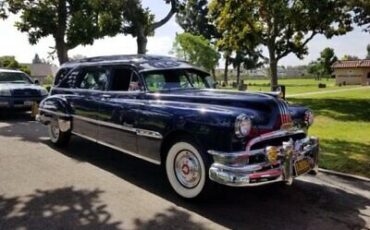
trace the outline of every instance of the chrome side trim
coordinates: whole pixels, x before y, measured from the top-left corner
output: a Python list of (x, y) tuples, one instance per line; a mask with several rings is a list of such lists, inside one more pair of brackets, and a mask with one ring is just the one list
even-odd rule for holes
[(85, 135), (74, 132), (71, 133), (82, 138), (92, 141), (110, 148), (127, 154), (140, 159), (145, 160), (151, 163), (158, 165), (162, 164), (161, 163), (160, 161), (156, 160), (146, 157), (134, 152), (126, 150), (127, 149), (120, 148), (116, 146), (109, 144), (105, 142), (99, 141), (93, 138), (89, 137)]
[(65, 117), (69, 117), (67, 118), (73, 117), (69, 114), (58, 112), (56, 112), (51, 110), (40, 108), (39, 111), (46, 113), (47, 113), (58, 116)]
[(160, 133), (148, 130), (140, 129), (136, 129), (136, 134), (139, 136), (148, 137), (156, 139), (161, 139), (163, 138), (161, 134)]
[(128, 127), (121, 125), (116, 124), (108, 122), (96, 120), (96, 119), (89, 118), (77, 115), (72, 115), (73, 117), (74, 118), (85, 121), (96, 124), (104, 126), (106, 126), (117, 129), (120, 129), (125, 131), (136, 132), (136, 129)]
[(161, 139), (164, 137), (159, 133), (154, 131), (142, 129), (134, 128), (125, 126), (103, 121), (100, 121), (95, 119), (87, 118), (82, 116), (76, 115), (72, 115), (73, 117), (74, 118), (92, 123), (100, 125), (109, 127), (126, 131), (136, 133), (136, 135), (141, 136), (157, 139)]

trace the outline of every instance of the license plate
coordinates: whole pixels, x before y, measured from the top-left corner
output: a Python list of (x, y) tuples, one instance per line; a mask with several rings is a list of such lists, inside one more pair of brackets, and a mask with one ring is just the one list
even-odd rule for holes
[(297, 176), (303, 174), (307, 172), (311, 169), (310, 162), (306, 159), (301, 159), (303, 160), (299, 160), (295, 162), (295, 168)]
[(27, 106), (33, 106), (34, 102), (32, 101), (24, 101), (24, 105)]

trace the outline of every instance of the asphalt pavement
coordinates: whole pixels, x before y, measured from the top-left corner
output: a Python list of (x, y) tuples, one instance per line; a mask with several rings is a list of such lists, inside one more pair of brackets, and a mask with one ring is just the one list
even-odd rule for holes
[(180, 198), (173, 193), (160, 167), (107, 148), (77, 137), (73, 137), (69, 146), (64, 149), (55, 148), (49, 143), (46, 128), (31, 119), (28, 114), (0, 114), (0, 229), (113, 229), (267, 229), (370, 229), (370, 183), (333, 176), (320, 173), (316, 176), (305, 176), (294, 182), (292, 186), (285, 186), (278, 184), (255, 188), (231, 188), (217, 186), (207, 201), (187, 201)]

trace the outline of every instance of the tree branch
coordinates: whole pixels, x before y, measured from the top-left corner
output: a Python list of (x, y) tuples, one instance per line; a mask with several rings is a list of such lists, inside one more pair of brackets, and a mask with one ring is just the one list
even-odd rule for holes
[[(305, 47), (315, 36), (316, 35), (318, 34), (315, 30), (300, 46), (299, 46), (295, 48), (301, 49)], [(287, 49), (286, 51), (281, 54), (277, 56), (278, 61), (279, 60), (284, 57), (286, 56), (294, 50), (290, 49)]]
[(154, 30), (162, 26), (169, 21), (176, 12), (177, 12), (178, 8), (178, 0), (164, 0), (168, 3), (169, 1), (171, 4), (171, 8), (167, 15), (161, 20), (152, 24), (151, 26), (153, 29)]

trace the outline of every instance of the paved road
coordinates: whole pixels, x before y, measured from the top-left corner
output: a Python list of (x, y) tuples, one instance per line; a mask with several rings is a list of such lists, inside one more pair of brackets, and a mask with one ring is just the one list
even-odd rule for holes
[(290, 187), (276, 185), (260, 188), (247, 189), (217, 188), (212, 201), (196, 202), (187, 202), (174, 195), (158, 167), (84, 140), (75, 136), (67, 149), (57, 149), (49, 145), (46, 131), (44, 127), (28, 119), (26, 115), (0, 117), (0, 229), (156, 229), (316, 229), (370, 229), (370, 184), (355, 182), (321, 174), (316, 177), (307, 176), (297, 181)]

